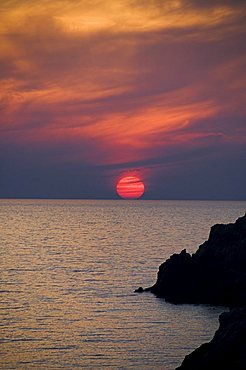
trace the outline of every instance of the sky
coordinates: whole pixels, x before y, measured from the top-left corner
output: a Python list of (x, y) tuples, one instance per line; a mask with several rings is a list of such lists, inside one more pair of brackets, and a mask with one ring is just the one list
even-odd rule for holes
[(1, 0), (0, 11), (0, 198), (80, 198), (111, 199), (118, 198), (115, 189), (117, 181), (124, 176), (138, 176), (145, 184), (144, 199), (213, 199), (246, 200), (245, 60), (246, 2), (237, 0), (58, 0)]

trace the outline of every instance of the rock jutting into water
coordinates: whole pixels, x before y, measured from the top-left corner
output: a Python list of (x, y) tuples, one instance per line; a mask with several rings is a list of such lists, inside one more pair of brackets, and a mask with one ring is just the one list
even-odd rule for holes
[(206, 370), (210, 369), (225, 370), (246, 370), (246, 214), (233, 224), (219, 224), (212, 226), (208, 240), (200, 246), (196, 253), (191, 255), (184, 250), (179, 254), (174, 254), (160, 266), (156, 283), (148, 289), (139, 288), (134, 292), (150, 291), (158, 297), (162, 297), (172, 303), (203, 303), (217, 305), (229, 306), (231, 311), (220, 315), (220, 326), (211, 342), (204, 344), (190, 354), (186, 356), (182, 364), (177, 370)]
[(220, 327), (216, 332), (213, 339), (208, 343), (203, 344), (190, 354), (186, 356), (180, 367), (175, 370), (206, 370), (210, 369), (233, 370), (246, 370), (246, 308), (237, 308), (221, 314), (219, 319), (220, 323)]
[[(206, 303), (214, 305), (220, 305), (232, 307), (246, 305), (246, 214), (233, 224), (219, 224), (212, 226), (208, 240), (200, 246), (196, 253), (191, 255), (184, 250), (179, 254), (174, 254), (165, 262), (160, 266), (156, 283), (151, 287), (144, 290), (150, 291), (159, 297), (163, 297), (168, 301), (172, 303)], [(142, 292), (141, 288), (136, 291)]]

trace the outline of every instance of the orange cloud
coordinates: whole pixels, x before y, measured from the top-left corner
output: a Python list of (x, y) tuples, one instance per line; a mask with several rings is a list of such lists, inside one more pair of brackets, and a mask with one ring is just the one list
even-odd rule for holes
[[(2, 111), (1, 118), (2, 135), (9, 141), (27, 144), (35, 143), (61, 145), (67, 142), (76, 142), (76, 150), (72, 148), (68, 160), (96, 164), (107, 164), (131, 162), (152, 158), (165, 148), (178, 145), (189, 146), (192, 141), (213, 138), (215, 134), (227, 140), (228, 136), (228, 126), (200, 128), (202, 123), (217, 118), (220, 123), (224, 113), (230, 114), (243, 106), (242, 92), (243, 86), (242, 70), (243, 60), (241, 49), (243, 27), (241, 21), (242, 8), (217, 1), (213, 5), (199, 6), (194, 2), (180, 1), (84, 1), (73, 2), (69, 1), (37, 1), (28, 0), (19, 2), (1, 1), (0, 30), (2, 72), (0, 102)], [(241, 125), (237, 131), (240, 135), (231, 137), (237, 141), (241, 137)], [(80, 150), (89, 141), (88, 151)]]

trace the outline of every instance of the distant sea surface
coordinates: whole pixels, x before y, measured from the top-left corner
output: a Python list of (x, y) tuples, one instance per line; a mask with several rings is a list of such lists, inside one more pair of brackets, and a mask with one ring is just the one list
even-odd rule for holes
[(186, 355), (202, 343), (210, 340), (218, 326), (218, 316), (225, 308), (194, 305), (171, 305), (149, 293), (137, 294), (133, 290), (139, 286), (148, 287), (155, 282), (159, 265), (172, 254), (186, 248), (188, 252), (194, 252), (208, 237), (212, 224), (233, 222), (245, 213), (246, 202), (202, 201), (164, 201), (38, 200), (0, 200), (1, 250), (1, 300), (0, 304), (1, 324), (0, 368), (5, 369), (145, 369), (156, 369), (171, 370), (178, 366)]

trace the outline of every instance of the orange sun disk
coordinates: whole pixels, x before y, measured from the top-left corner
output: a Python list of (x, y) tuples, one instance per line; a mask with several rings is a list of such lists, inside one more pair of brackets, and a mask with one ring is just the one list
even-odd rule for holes
[(137, 199), (141, 197), (144, 193), (145, 189), (144, 183), (137, 177), (133, 176), (128, 176), (121, 178), (118, 182), (116, 188), (117, 193), (121, 198), (128, 199)]

